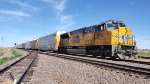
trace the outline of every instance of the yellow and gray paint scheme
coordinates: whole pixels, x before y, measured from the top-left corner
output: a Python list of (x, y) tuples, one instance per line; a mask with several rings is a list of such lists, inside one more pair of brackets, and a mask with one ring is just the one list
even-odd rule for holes
[(73, 31), (63, 34), (61, 36), (60, 44), (59, 49), (58, 51), (62, 53), (67, 52), (65, 53), (74, 54), (90, 54), (95, 56), (99, 55), (103, 58), (105, 58), (107, 56), (114, 58), (112, 59), (118, 58), (123, 59), (127, 59), (136, 58), (136, 45), (135, 38), (132, 33), (130, 29), (131, 28), (126, 27), (124, 23), (122, 21), (110, 20), (109, 21), (103, 22), (97, 25), (89, 26), (91, 27), (86, 27)]

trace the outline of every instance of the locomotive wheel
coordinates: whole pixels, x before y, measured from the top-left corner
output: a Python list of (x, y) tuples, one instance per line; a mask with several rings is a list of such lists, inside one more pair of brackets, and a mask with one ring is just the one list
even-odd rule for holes
[(97, 54), (93, 54), (93, 57), (97, 57), (98, 55)]
[(101, 57), (103, 59), (105, 59), (105, 54), (102, 54)]
[(117, 57), (115, 56), (111, 56), (111, 59), (115, 61)]

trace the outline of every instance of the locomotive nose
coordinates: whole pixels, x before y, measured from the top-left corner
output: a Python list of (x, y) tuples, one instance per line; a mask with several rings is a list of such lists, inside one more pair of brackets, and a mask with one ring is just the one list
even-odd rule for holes
[(124, 44), (128, 44), (130, 42), (127, 42), (131, 39), (130, 36), (126, 35), (123, 35), (122, 38)]
[(130, 29), (126, 27), (123, 27), (119, 29), (119, 33), (121, 37), (121, 42), (123, 45), (127, 45), (132, 46), (133, 44), (133, 40), (132, 36), (133, 38), (132, 33)]

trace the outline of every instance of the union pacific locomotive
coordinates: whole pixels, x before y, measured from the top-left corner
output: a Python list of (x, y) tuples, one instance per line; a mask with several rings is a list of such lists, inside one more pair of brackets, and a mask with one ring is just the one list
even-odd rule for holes
[[(138, 58), (136, 56), (137, 52), (136, 47), (135, 37), (132, 33), (130, 29), (131, 28), (126, 27), (124, 23), (122, 21), (110, 20), (109, 21), (103, 22), (99, 24), (88, 27), (80, 28), (80, 29), (69, 32), (63, 34), (59, 34), (57, 33), (37, 39), (36, 44), (36, 48), (39, 50), (48, 50), (57, 51), (58, 53), (71, 54), (80, 54), (97, 56), (101, 56), (101, 58), (110, 57), (113, 59), (119, 58), (120, 59), (134, 59)], [(42, 38), (45, 38), (43, 41)], [(44, 46), (45, 47), (40, 47), (40, 46)], [(37, 45), (38, 43), (38, 47)], [(39, 43), (40, 42), (42, 43)]]

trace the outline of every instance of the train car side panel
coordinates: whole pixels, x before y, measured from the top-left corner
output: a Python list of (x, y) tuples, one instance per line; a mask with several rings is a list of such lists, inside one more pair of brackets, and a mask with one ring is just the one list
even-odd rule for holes
[(29, 41), (25, 43), (25, 49), (27, 49), (27, 50), (32, 48), (32, 43), (33, 42)]
[(54, 48), (54, 34), (50, 34), (52, 35), (45, 36), (38, 39), (39, 46), (39, 50), (53, 50)]
[(45, 36), (41, 38), (39, 38), (37, 44), (38, 42), (38, 46), (39, 50), (44, 50), (57, 51), (58, 49), (58, 48), (60, 41), (60, 33), (57, 32), (57, 33)]
[(38, 40), (34, 40), (33, 42), (32, 40), (32, 44), (31, 49), (34, 50), (38, 50)]
[(95, 32), (95, 41), (94, 45), (111, 45), (111, 32), (110, 31), (106, 31), (102, 30), (104, 31), (99, 31)]

